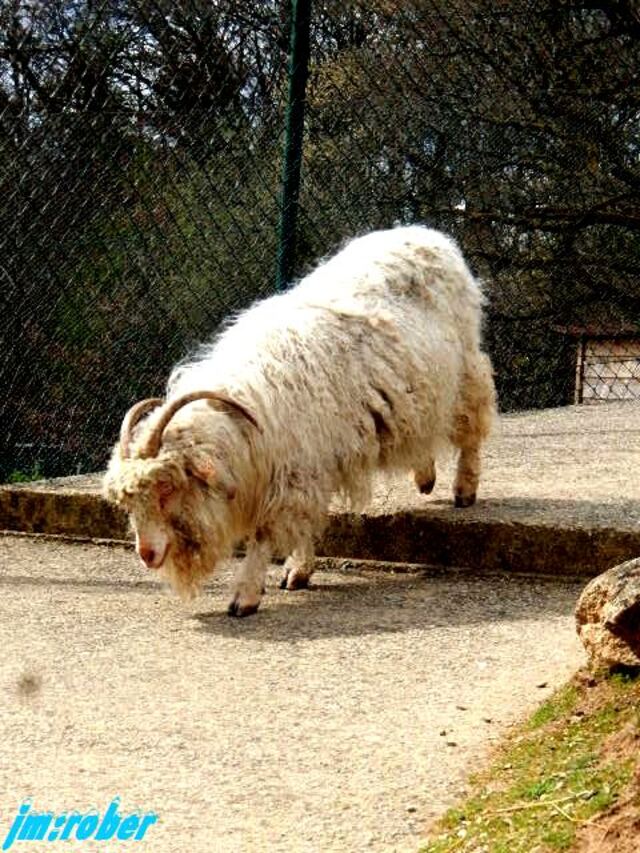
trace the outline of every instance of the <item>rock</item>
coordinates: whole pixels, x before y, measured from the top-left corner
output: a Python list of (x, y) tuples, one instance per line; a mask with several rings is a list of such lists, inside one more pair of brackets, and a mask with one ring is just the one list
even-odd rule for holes
[(595, 578), (584, 589), (578, 601), (575, 612), (578, 634), (589, 656), (593, 668), (640, 667), (640, 559), (635, 559), (614, 567)]

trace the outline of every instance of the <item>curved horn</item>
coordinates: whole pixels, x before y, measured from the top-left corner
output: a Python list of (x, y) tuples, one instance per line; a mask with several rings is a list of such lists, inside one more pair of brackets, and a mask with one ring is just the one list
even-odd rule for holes
[(190, 403), (201, 399), (205, 399), (223, 403), (239, 413), (247, 420), (261, 433), (262, 429), (252, 412), (236, 401), (221, 393), (210, 391), (196, 391), (185, 394), (166, 404), (163, 412), (147, 440), (146, 446), (141, 451), (141, 455), (147, 458), (157, 456), (161, 446), (163, 433), (172, 418), (181, 408)]
[(150, 411), (158, 406), (163, 404), (163, 400), (159, 398), (149, 398), (138, 402), (131, 407), (126, 413), (121, 426), (120, 435), (120, 451), (123, 458), (128, 458), (130, 455), (130, 447), (133, 429), (142, 417)]

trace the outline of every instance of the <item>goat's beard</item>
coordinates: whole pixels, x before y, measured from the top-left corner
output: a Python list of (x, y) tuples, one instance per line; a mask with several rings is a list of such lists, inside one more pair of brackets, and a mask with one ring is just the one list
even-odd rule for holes
[(218, 524), (212, 524), (212, 519), (203, 507), (200, 512), (187, 520), (183, 517), (172, 519), (173, 536), (169, 551), (160, 571), (161, 577), (166, 580), (177, 595), (185, 601), (191, 600), (199, 594), (207, 578), (211, 576), (220, 562), (230, 557), (233, 549), (233, 543)]

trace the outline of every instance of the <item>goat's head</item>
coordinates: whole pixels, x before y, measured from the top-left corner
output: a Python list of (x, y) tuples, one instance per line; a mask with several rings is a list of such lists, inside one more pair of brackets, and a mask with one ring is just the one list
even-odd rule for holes
[[(227, 460), (210, 436), (203, 442), (203, 433), (185, 428), (172, 431), (171, 441), (165, 442), (165, 430), (176, 413), (189, 403), (204, 399), (223, 404), (228, 412), (238, 414), (259, 431), (259, 426), (253, 414), (242, 405), (226, 396), (214, 392), (202, 391), (189, 393), (166, 403), (156, 398), (137, 402), (126, 414), (121, 427), (119, 442), (114, 449), (104, 481), (104, 493), (107, 498), (127, 511), (136, 537), (136, 551), (147, 567), (158, 570), (182, 596), (188, 596), (196, 592), (206, 576), (211, 573), (220, 559), (229, 555), (236, 536), (234, 506), (236, 485)], [(151, 415), (146, 422), (139, 424), (146, 415)]]

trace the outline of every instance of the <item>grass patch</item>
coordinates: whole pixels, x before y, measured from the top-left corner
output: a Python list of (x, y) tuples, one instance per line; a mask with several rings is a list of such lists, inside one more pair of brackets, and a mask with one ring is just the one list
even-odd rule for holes
[(528, 727), (533, 730), (563, 717), (573, 710), (579, 698), (579, 694), (577, 688), (573, 685), (567, 685), (542, 704), (534, 713), (528, 722)]
[(6, 482), (10, 484), (14, 484), (30, 482), (42, 479), (42, 471), (39, 463), (37, 461), (29, 470), (23, 470), (17, 469), (10, 472), (7, 477)]
[[(578, 828), (594, 817), (610, 809), (626, 791), (638, 766), (635, 732), (640, 736), (640, 679), (636, 676), (616, 676), (595, 681), (586, 677), (578, 677), (543, 704), (501, 747), (492, 767), (472, 780), (472, 794), (467, 800), (448, 812), (433, 829), (431, 840), (420, 853), (449, 853), (461, 851), (471, 853), (537, 853), (576, 849)], [(616, 736), (631, 733), (631, 740), (622, 738), (616, 747)]]

